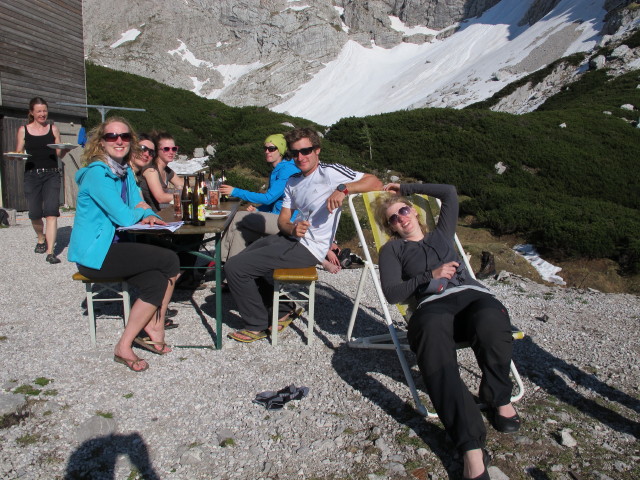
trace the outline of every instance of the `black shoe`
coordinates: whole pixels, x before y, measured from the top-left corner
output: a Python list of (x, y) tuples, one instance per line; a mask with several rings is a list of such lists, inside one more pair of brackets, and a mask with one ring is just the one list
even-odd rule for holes
[(47, 248), (47, 244), (46, 241), (43, 243), (37, 243), (34, 249), (34, 252), (40, 254), (46, 253)]
[(478, 476), (474, 477), (470, 479), (467, 479), (467, 477), (463, 477), (463, 479), (468, 480), (490, 480), (490, 477), (488, 473), (488, 469), (490, 465), (491, 459), (490, 455), (489, 454), (486, 449), (482, 448), (483, 458), (483, 462), (485, 469), (483, 473)]
[(57, 264), (61, 263), (61, 260), (57, 258), (54, 254), (48, 254), (46, 257), (46, 261), (51, 264)]
[(168, 308), (165, 314), (165, 318), (171, 318), (175, 317), (178, 313), (178, 310), (176, 309), (172, 309)]
[(520, 430), (521, 423), (521, 419), (517, 413), (511, 417), (506, 417), (499, 415), (497, 409), (495, 409), (492, 416), (492, 423), (494, 428), (498, 431), (502, 433), (514, 433)]

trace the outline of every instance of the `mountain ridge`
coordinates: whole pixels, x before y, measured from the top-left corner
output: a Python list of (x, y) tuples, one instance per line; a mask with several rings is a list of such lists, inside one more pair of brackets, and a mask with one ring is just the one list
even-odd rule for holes
[[(638, 20), (635, 3), (627, 0), (603, 0), (599, 2), (546, 0), (458, 0), (447, 3), (423, 0), (408, 3), (377, 0), (365, 2), (316, 0), (300, 1), (270, 0), (219, 1), (207, 0), (167, 0), (160, 11), (150, 0), (126, 4), (126, 8), (117, 9), (96, 0), (84, 0), (86, 58), (97, 64), (151, 78), (171, 86), (193, 91), (207, 98), (216, 98), (231, 106), (264, 106), (329, 125), (345, 116), (373, 114), (400, 109), (430, 106), (458, 108), (486, 98), (510, 82), (569, 53), (593, 49), (613, 28), (617, 32)], [(519, 51), (529, 47), (536, 53), (523, 64)], [(520, 39), (529, 42), (510, 52), (504, 45)], [(385, 79), (376, 91), (372, 89), (370, 81), (383, 75)], [(341, 71), (331, 71), (330, 66), (346, 55), (348, 62), (337, 64)], [(330, 105), (319, 113), (306, 104), (310, 101), (317, 105)], [(494, 61), (505, 65), (494, 72), (487, 70)], [(321, 97), (315, 94), (318, 82), (325, 88)], [(390, 65), (386, 71), (376, 70), (378, 63)], [(502, 46), (497, 45), (498, 35), (507, 35)], [(356, 98), (362, 99), (360, 107), (349, 105)], [(402, 99), (385, 107), (384, 100)], [(361, 70), (364, 78), (357, 77), (354, 64)], [(403, 56), (403, 63), (392, 62), (398, 56)], [(468, 58), (452, 58), (461, 53)]]

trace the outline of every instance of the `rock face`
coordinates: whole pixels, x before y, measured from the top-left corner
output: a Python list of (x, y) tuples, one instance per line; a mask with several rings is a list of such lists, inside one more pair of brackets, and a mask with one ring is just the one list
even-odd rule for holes
[[(103, 2), (99, 0), (83, 0), (86, 59), (97, 64), (151, 78), (174, 87), (190, 90), (207, 98), (215, 98), (233, 106), (255, 105), (273, 107), (285, 101), (328, 62), (335, 59), (350, 39), (364, 46), (393, 47), (403, 42), (422, 43), (433, 40), (433, 35), (413, 32), (404, 33), (393, 28), (393, 17), (397, 17), (408, 27), (420, 26), (443, 30), (437, 38), (443, 38), (456, 32), (456, 23), (480, 15), (500, 0), (310, 0), (165, 0), (161, 5), (151, 0)], [(629, 0), (608, 0), (605, 5), (609, 13), (606, 28), (613, 31), (626, 22), (632, 21), (639, 11), (627, 8)], [(535, 0), (520, 23), (532, 25), (557, 5), (558, 0)], [(456, 106), (456, 92), (465, 85), (455, 85), (444, 99), (441, 91), (420, 106)], [(539, 68), (557, 59), (555, 48), (548, 47), (527, 60), (529, 67)], [(577, 24), (561, 34), (569, 41), (578, 28)]]
[[(84, 0), (85, 54), (88, 60), (114, 69), (145, 76), (174, 87), (191, 90), (208, 98), (215, 98), (235, 106), (257, 105), (272, 106), (285, 100), (288, 94), (307, 81), (327, 62), (335, 58), (349, 38), (367, 47), (373, 43), (388, 49), (403, 42), (403, 33), (391, 28), (390, 15), (398, 17), (409, 26), (422, 25), (438, 29), (472, 16), (477, 16), (500, 0), (456, 0), (445, 2), (426, 0), (407, 2), (397, 0), (341, 1), (319, 0), (292, 1), (280, 0), (167, 0), (158, 9), (158, 3), (150, 0), (104, 2), (97, 0)], [(417, 43), (428, 41), (430, 37), (425, 35), (409, 35), (407, 41)]]

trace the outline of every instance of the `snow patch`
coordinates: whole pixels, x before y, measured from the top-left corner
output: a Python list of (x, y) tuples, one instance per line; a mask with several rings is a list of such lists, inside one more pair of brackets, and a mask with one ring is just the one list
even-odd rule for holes
[(137, 29), (131, 29), (121, 34), (121, 38), (109, 46), (113, 49), (116, 48), (124, 43), (134, 40), (140, 35), (141, 31)]

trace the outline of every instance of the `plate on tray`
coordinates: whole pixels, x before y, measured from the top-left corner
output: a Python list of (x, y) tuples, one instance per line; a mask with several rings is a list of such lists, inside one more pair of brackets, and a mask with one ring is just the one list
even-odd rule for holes
[(8, 152), (4, 153), (4, 156), (10, 158), (21, 159), (25, 160), (29, 158), (30, 154), (25, 153), (13, 152)]
[(80, 145), (68, 143), (54, 143), (52, 144), (47, 144), (48, 147), (56, 149), (65, 149), (70, 150), (75, 148), (79, 146)]
[(223, 219), (229, 216), (231, 212), (230, 211), (222, 210), (206, 210), (205, 213), (205, 217), (208, 219)]

